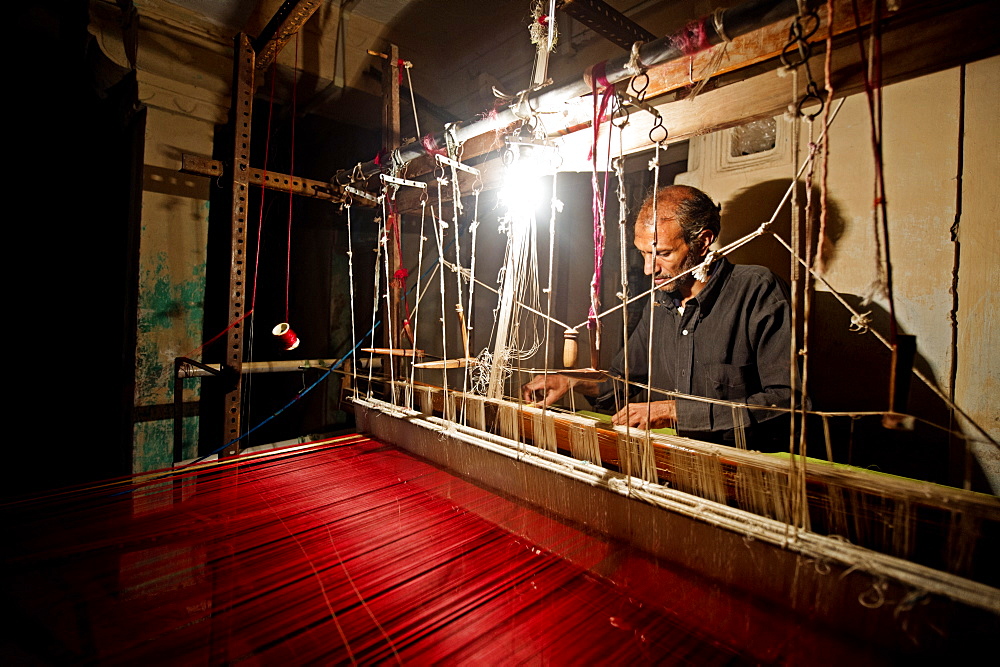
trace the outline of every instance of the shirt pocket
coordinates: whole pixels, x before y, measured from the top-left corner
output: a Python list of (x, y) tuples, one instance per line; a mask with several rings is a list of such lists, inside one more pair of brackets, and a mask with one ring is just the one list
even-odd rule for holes
[(708, 387), (715, 392), (714, 398), (718, 398), (730, 400), (743, 400), (753, 391), (754, 386), (758, 384), (756, 369), (755, 365), (705, 364), (704, 369), (706, 376)]

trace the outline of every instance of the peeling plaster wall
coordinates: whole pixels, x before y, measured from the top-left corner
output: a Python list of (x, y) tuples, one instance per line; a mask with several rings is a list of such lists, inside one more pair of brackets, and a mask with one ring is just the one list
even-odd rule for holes
[[(147, 108), (143, 153), (141, 213), (139, 244), (134, 404), (138, 413), (147, 415), (136, 420), (133, 431), (132, 472), (141, 472), (170, 466), (173, 461), (173, 419), (162, 417), (173, 413), (173, 358), (196, 351), (202, 340), (209, 202), (209, 179), (179, 173), (182, 153), (211, 156), (216, 125), (225, 121), (231, 77), (231, 50), (221, 35), (164, 3), (137, 3), (138, 18), (125, 29), (120, 26), (118, 10), (107, 3), (92, 2), (90, 30), (105, 54), (123, 69), (135, 68), (139, 102)], [(197, 452), (198, 417), (184, 418), (184, 455), (191, 456)], [(198, 401), (200, 382), (186, 381), (184, 401)], [(138, 46), (132, 54), (125, 45), (133, 42)]]
[[(207, 237), (209, 208), (207, 179), (185, 176), (176, 172), (179, 152), (211, 155), (214, 126), (206, 121), (153, 108), (149, 111), (146, 137), (140, 251), (138, 322), (135, 401), (137, 406), (170, 405), (174, 399), (172, 371), (174, 357), (187, 355), (201, 345), (204, 299)], [(172, 463), (172, 419), (137, 423), (134, 434), (133, 471), (138, 472), (168, 466)], [(197, 418), (186, 418), (185, 423), (185, 457), (196, 454)], [(185, 382), (185, 401), (196, 401), (199, 395), (200, 381)]]

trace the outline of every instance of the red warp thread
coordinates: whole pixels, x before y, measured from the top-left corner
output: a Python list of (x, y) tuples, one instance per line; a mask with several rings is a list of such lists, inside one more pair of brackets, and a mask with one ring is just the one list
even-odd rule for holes
[(220, 339), (224, 335), (231, 329), (249, 316), (255, 311), (251, 308), (221, 331), (207, 341), (192, 350), (183, 356), (190, 358), (194, 358), (195, 355), (209, 345)]
[(403, 82), (403, 71), (405, 67), (405, 61), (402, 59), (397, 59), (398, 82), (401, 86)]
[[(596, 153), (599, 141), (600, 125), (605, 119), (610, 101), (614, 93), (614, 87), (606, 77), (606, 61), (602, 61), (589, 68), (585, 74), (585, 80), (589, 81), (591, 88), (594, 108), (593, 125), (593, 140), (588, 157), (592, 162), (592, 178), (593, 200), (592, 204), (594, 249), (594, 272), (591, 284), (591, 302), (588, 315), (595, 323), (600, 304), (599, 290), (601, 282), (603, 255), (605, 243), (604, 220), (608, 173), (606, 169), (603, 190), (598, 180), (597, 161)], [(598, 102), (598, 87), (603, 87), (603, 94)], [(608, 146), (610, 154), (610, 140)]]
[(689, 56), (694, 55), (711, 47), (706, 30), (706, 20), (703, 16), (703, 18), (690, 22), (683, 28), (673, 35), (669, 37), (671, 44), (685, 55)]
[[(145, 482), (131, 479), (4, 508), (5, 529), (17, 537), (4, 546), (6, 581), (32, 581), (32, 586), (10, 586), (5, 606), (53, 643), (41, 648), (33, 638), (9, 642), (21, 654), (32, 657), (71, 656), (90, 664), (204, 664), (245, 659), (262, 664), (492, 664), (496, 663), (595, 664), (613, 656), (621, 664), (648, 661), (650, 655), (683, 655), (696, 665), (773, 662), (773, 643), (761, 641), (763, 620), (747, 614), (749, 604), (600, 539), (481, 488), (402, 451), (358, 435), (231, 459), (184, 471), (168, 471)], [(486, 507), (511, 518), (529, 534), (545, 537), (537, 545), (488, 522), (470, 509)], [(638, 594), (626, 582), (655, 581), (675, 595)], [(737, 627), (714, 620), (748, 617)], [(551, 545), (575, 556), (573, 561), (561, 559)], [(598, 563), (605, 564), (600, 579), (588, 573)]]
[[(593, 125), (594, 135), (593, 142), (587, 159), (593, 159), (596, 151), (600, 130), (600, 125), (607, 119), (607, 110), (615, 89), (606, 77), (606, 60), (592, 66), (585, 71), (584, 78), (590, 85), (593, 97), (594, 111)], [(598, 94), (599, 88), (603, 93), (598, 101)]]

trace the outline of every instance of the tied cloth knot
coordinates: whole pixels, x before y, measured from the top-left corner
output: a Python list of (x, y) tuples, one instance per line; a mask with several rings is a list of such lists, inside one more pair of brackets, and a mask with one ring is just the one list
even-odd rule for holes
[(401, 268), (396, 271), (394, 275), (394, 285), (400, 289), (405, 288), (407, 279), (409, 274), (407, 269)]
[(673, 35), (669, 37), (671, 44), (683, 54), (688, 56), (692, 56), (711, 47), (706, 30), (706, 22), (704, 17), (689, 23)]
[(871, 311), (866, 311), (868, 312), (852, 315), (849, 330), (853, 332), (864, 334), (868, 332), (871, 322)]
[(431, 134), (428, 134), (421, 138), (420, 143), (428, 155), (432, 156), (436, 155), (447, 156), (447, 149), (439, 147), (435, 137)]
[(712, 263), (719, 257), (715, 250), (711, 250), (705, 257), (703, 261), (693, 272), (695, 279), (702, 283), (707, 282), (711, 269)]

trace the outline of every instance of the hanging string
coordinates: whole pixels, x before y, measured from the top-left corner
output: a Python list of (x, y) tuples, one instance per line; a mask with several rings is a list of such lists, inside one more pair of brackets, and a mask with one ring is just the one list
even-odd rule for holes
[(412, 343), (410, 373), (410, 388), (409, 392), (410, 400), (409, 408), (414, 409), (413, 403), (417, 352), (417, 336), (419, 329), (420, 287), (422, 272), (424, 245), (426, 241), (425, 232), (425, 227), (427, 196), (425, 189), (421, 194), (420, 202), (421, 212), (418, 251), (417, 277), (415, 285), (418, 296), (415, 303), (412, 316), (413, 322), (412, 329), (414, 333)]
[[(461, 161), (462, 153), (462, 145), (458, 144), (455, 138), (452, 125), (448, 125), (444, 132), (449, 158), (453, 161), (450, 167), (452, 194), (452, 220), (454, 236), (455, 262), (457, 266), (461, 266), (461, 249), (459, 229), (462, 209), (459, 175), (457, 164)], [(461, 357), (466, 360), (463, 364), (462, 381), (462, 408), (461, 413), (465, 416), (465, 397), (469, 391), (470, 367), (468, 360), (471, 352), (465, 349), (469, 334), (465, 320), (464, 299), (461, 273), (456, 271), (456, 309), (458, 316), (459, 339), (462, 344)], [(445, 296), (442, 292), (442, 302)]]
[[(809, 327), (814, 285), (811, 278), (812, 272), (807, 272), (803, 279), (802, 347), (799, 353), (802, 359), (802, 378), (801, 382), (799, 454), (803, 461), (803, 476), (805, 473), (805, 459), (807, 452), (808, 423), (806, 418), (808, 405), (809, 336)], [(815, 262), (813, 247), (813, 223), (814, 219), (813, 184), (816, 162), (815, 158), (817, 147), (813, 136), (814, 126), (812, 118), (807, 116), (805, 120), (807, 128), (809, 157), (807, 161), (809, 165), (805, 177), (805, 187), (806, 203), (804, 215), (804, 238), (806, 266), (814, 268)]]
[(411, 107), (413, 112), (416, 135), (418, 137), (422, 137), (415, 100), (415, 95), (410, 72), (412, 66), (412, 62), (399, 60), (399, 65), (405, 70), (411, 101)]
[(474, 289), (477, 282), (476, 277), (477, 233), (480, 222), (478, 216), (478, 211), (479, 199), (483, 186), (480, 174), (477, 173), (472, 189), (474, 200), (473, 213), (473, 217), (469, 228), (471, 233), (470, 250), (469, 289), (467, 315), (467, 326), (470, 338), (474, 329)]
[[(764, 221), (757, 229), (733, 241), (714, 252), (714, 259), (728, 255), (753, 240), (768, 233), (779, 215), (791, 198), (795, 182), (793, 181), (789, 186), (768, 220)], [(652, 287), (628, 298), (624, 304), (618, 304), (600, 313), (597, 319), (601, 319), (616, 312), (622, 308), (648, 296), (656, 287)], [(668, 135), (662, 124), (662, 118), (658, 118), (650, 132), (650, 141), (654, 144), (665, 141)], [(829, 127), (833, 123), (846, 99), (841, 98), (831, 114), (821, 134), (821, 139), (825, 136)], [(682, 278), (697, 271), (700, 267), (695, 267), (678, 274), (675, 278)], [(807, 159), (800, 166), (797, 172), (797, 176), (801, 176), (810, 164)], [(587, 324), (586, 320), (573, 327), (579, 328)], [(652, 169), (652, 159), (648, 168)]]
[[(378, 304), (380, 291), (381, 257), (386, 241), (385, 215), (384, 200), (387, 194), (384, 189), (381, 197), (383, 204), (383, 215), (378, 221), (379, 225), (378, 234), (378, 241), (375, 252), (373, 301), (372, 310), (372, 326), (370, 332), (372, 350), (377, 347), (375, 339), (376, 324), (376, 317), (379, 309)], [(367, 397), (372, 398), (374, 351), (369, 353), (368, 365), (369, 371), (368, 376)]]
[(829, 192), (828, 187), (829, 163), (829, 134), (825, 130), (829, 125), (829, 118), (834, 96), (834, 89), (832, 79), (832, 59), (835, 16), (835, 0), (827, 0), (827, 28), (826, 49), (824, 59), (824, 71), (826, 98), (823, 116), (823, 124), (824, 130), (821, 136), (821, 151), (820, 216), (816, 265), (817, 270), (821, 273), (825, 271), (826, 258), (825, 253), (829, 212), (828, 203)]
[[(891, 258), (890, 254), (882, 143), (882, 74), (881, 41), (881, 2), (872, 2), (871, 33), (867, 55), (864, 49), (860, 15), (857, 0), (852, 0), (852, 5), (861, 60), (865, 94), (868, 105), (875, 174), (873, 185), (873, 227), (876, 246), (877, 278), (883, 281), (885, 295), (889, 305), (890, 342), (896, 345), (897, 329), (893, 292)], [(875, 284), (876, 291), (883, 285)]]
[[(627, 207), (624, 164), (625, 158), (623, 150), (624, 140), (619, 136), (619, 154), (614, 164), (618, 183), (617, 191), (619, 210), (620, 281), (621, 285), (620, 299), (624, 305), (628, 297), (627, 225)], [(622, 400), (626, 416), (628, 413), (629, 399), (628, 382), (630, 374), (628, 347), (629, 334), (627, 309), (622, 307), (622, 338), (623, 360), (623, 374), (626, 385)], [(625, 422), (625, 441), (632, 443), (630, 419)], [(624, 124), (619, 127), (620, 134), (624, 132)], [(613, 392), (617, 398), (618, 391), (613, 388)]]
[[(800, 488), (804, 489), (804, 459), (800, 456), (796, 456), (798, 449), (800, 428), (797, 397), (794, 389), (797, 385), (798, 365), (798, 301), (801, 287), (799, 265), (790, 257), (790, 304), (791, 316), (789, 358), (789, 386), (793, 388), (789, 397), (790, 416), (789, 441), (789, 468), (787, 498), (788, 507), (787, 514), (789, 520), (785, 528), (793, 530), (803, 527), (801, 520), (804, 509), (801, 504), (803, 497), (799, 492)], [(799, 162), (800, 148), (801, 115), (794, 101), (798, 98), (799, 82), (799, 73), (797, 68), (792, 68), (792, 103), (789, 108), (789, 112), (792, 116), (791, 122), (793, 167), (790, 240), (791, 246), (798, 254), (801, 246), (799, 196), (799, 174), (796, 168)]]
[[(552, 192), (550, 203), (549, 238), (549, 244), (547, 278), (547, 282), (545, 290), (546, 296), (546, 315), (543, 364), (546, 371), (550, 368), (550, 357), (551, 317), (553, 290), (554, 251), (555, 243), (555, 228), (557, 204), (556, 193), (557, 173), (553, 175)], [(542, 414), (546, 413), (548, 407), (543, 401)]]
[[(386, 194), (383, 198), (383, 215), (386, 221), (385, 228), (385, 235), (386, 248), (383, 254), (383, 260), (386, 279), (385, 292), (383, 296), (386, 310), (385, 318), (388, 332), (387, 340), (391, 349), (399, 342), (396, 324), (393, 320), (393, 308), (392, 291), (395, 286), (404, 291), (406, 273), (405, 269), (400, 269), (393, 273), (392, 268), (393, 253), (389, 251), (388, 244), (392, 242), (396, 247), (396, 257), (401, 257), (399, 226), (395, 197), (398, 188), (387, 189)], [(397, 387), (394, 376), (395, 370), (394, 356), (383, 360), (383, 364), (388, 366), (390, 384), (391, 400), (392, 404), (397, 404)], [(401, 279), (404, 283), (400, 286)]]
[[(589, 82), (592, 94), (593, 110), (593, 135), (590, 156), (592, 164), (592, 177), (591, 182), (593, 194), (592, 204), (594, 249), (594, 272), (590, 287), (590, 308), (588, 314), (588, 325), (596, 347), (600, 349), (600, 330), (597, 315), (600, 309), (600, 292), (601, 276), (605, 238), (605, 200), (608, 182), (608, 173), (606, 168), (603, 188), (599, 182), (597, 156), (601, 125), (605, 119), (609, 104), (614, 94), (614, 87), (605, 77), (605, 61), (589, 67), (584, 76)], [(610, 140), (609, 140), (608, 157), (610, 162)]]
[[(270, 144), (271, 140), (271, 125), (273, 117), (274, 94), (276, 77), (276, 59), (272, 62), (271, 73), (271, 80), (268, 110), (268, 115), (264, 149), (264, 162), (262, 166), (262, 172), (261, 183), (267, 182)], [(263, 239), (262, 230), (264, 217), (266, 188), (260, 187), (260, 202), (257, 235), (257, 246), (255, 252), (254, 275), (254, 284), (251, 296), (250, 310), (254, 311), (256, 300), (258, 283), (260, 254)]]
[[(442, 187), (444, 179), (444, 172), (442, 167), (441, 174), (437, 179), (438, 191), (438, 214), (436, 218), (432, 207), (431, 216), (438, 253), (438, 263), (442, 262), (445, 257), (445, 250), (443, 241), (444, 231), (448, 224), (443, 220)], [(439, 273), (439, 282), (441, 313), (442, 358), (446, 369), (448, 360), (447, 339), (446, 287), (443, 267)], [(445, 393), (448, 394), (448, 374), (445, 369), (442, 373), (442, 387)], [(448, 412), (448, 401), (444, 405), (444, 419), (451, 420), (455, 417)]]
[[(353, 249), (351, 215), (351, 207), (352, 201), (349, 194), (345, 202), (345, 207), (347, 222), (347, 248), (349, 280), (348, 290), (350, 295), (351, 321), (351, 340), (357, 342), (355, 316), (355, 288), (353, 266)], [(352, 366), (351, 370), (352, 376), (351, 380), (354, 397), (358, 398), (357, 373), (357, 359), (356, 354), (357, 344), (351, 349)]]
[[(292, 108), (291, 131), (290, 162), (289, 177), (294, 179), (295, 167), (295, 133), (297, 117), (296, 103), (297, 105), (297, 73), (299, 49), (299, 33), (295, 35), (295, 52), (292, 73), (293, 78), (291, 94)], [(286, 267), (285, 302), (285, 313), (284, 322), (289, 322), (290, 267), (291, 257), (293, 207), (294, 195), (290, 189), (288, 203), (288, 223)]]
[[(261, 186), (256, 247), (254, 265), (254, 280), (249, 311), (241, 319), (254, 312), (259, 280), (260, 255), (263, 242), (263, 226), (266, 188)], [(271, 140), (271, 126), (273, 117), (274, 95), (276, 76), (276, 58), (271, 67), (271, 81), (269, 98), (264, 161), (262, 169), (262, 183), (267, 181), (267, 168), (269, 160), (269, 151)], [(246, 380), (243, 390), (244, 394), (241, 401), (245, 414), (250, 415), (253, 378), (251, 374)], [(252, 360), (254, 356), (255, 330), (253, 317), (251, 318), (246, 340), (247, 344), (247, 358)], [(227, 326), (225, 331), (230, 330), (239, 320)], [(215, 337), (221, 337), (222, 332)]]
[[(649, 249), (651, 265), (650, 269), (649, 316), (649, 322), (647, 344), (647, 361), (646, 378), (649, 386), (653, 386), (653, 341), (655, 337), (656, 303), (656, 263), (658, 255), (659, 211), (658, 193), (659, 189), (660, 157), (661, 143), (657, 141), (652, 163), (653, 177), (652, 217), (651, 222), (653, 232), (651, 244)], [(652, 392), (647, 389), (646, 398), (646, 439), (650, 438), (650, 430)]]

